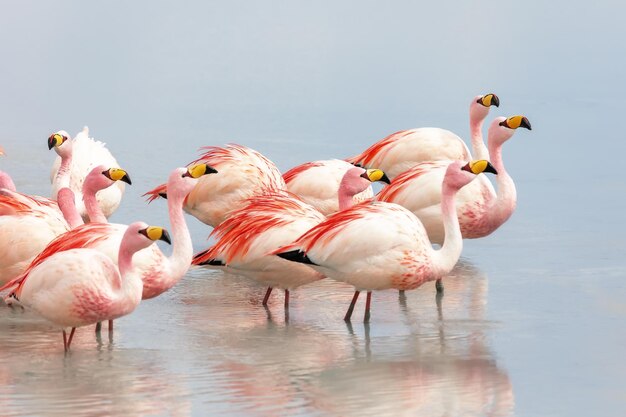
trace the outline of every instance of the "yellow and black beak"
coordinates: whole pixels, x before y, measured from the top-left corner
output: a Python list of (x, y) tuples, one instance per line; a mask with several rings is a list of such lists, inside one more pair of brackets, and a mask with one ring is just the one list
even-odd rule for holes
[(494, 107), (499, 107), (500, 101), (498, 97), (495, 94), (491, 93), (483, 96), (477, 100), (477, 102), (485, 107), (496, 106)]
[(183, 175), (183, 177), (190, 177), (196, 179), (204, 175), (218, 173), (218, 171), (212, 167), (207, 164), (195, 164), (197, 165), (192, 165), (188, 167), (186, 172)]
[(510, 117), (503, 121), (498, 124), (511, 129), (516, 129), (520, 127), (525, 128), (532, 131), (531, 125), (529, 121), (526, 117), (519, 115)]
[(67, 137), (57, 133), (55, 133), (48, 138), (48, 145), (50, 151), (53, 147), (58, 147), (68, 139)]
[(478, 160), (474, 161), (470, 161), (460, 169), (465, 171), (470, 172), (477, 175), (481, 173), (492, 173), (496, 175), (498, 174), (497, 171), (489, 161), (485, 160)]
[(383, 182), (390, 185), (390, 181), (386, 174), (381, 170), (379, 169), (368, 169), (360, 176), (372, 182), (374, 182), (378, 181)]
[(108, 178), (113, 181), (122, 181), (130, 185), (132, 184), (130, 178), (125, 170), (118, 168), (110, 168), (110, 169), (103, 171), (102, 174)]
[(154, 226), (150, 226), (138, 231), (149, 239), (153, 241), (161, 240), (171, 245), (171, 240), (169, 234), (166, 229), (160, 227)]

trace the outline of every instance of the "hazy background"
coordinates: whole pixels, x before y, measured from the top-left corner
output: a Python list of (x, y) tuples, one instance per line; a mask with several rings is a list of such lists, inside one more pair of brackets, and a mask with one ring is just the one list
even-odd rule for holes
[[(0, 1), (0, 142), (7, 154), (0, 167), (13, 175), (19, 190), (49, 195), (48, 171), (53, 159), (45, 141), (54, 130), (65, 129), (73, 135), (86, 124), (95, 138), (105, 142), (134, 181), (113, 220), (125, 222), (140, 218), (166, 224), (163, 203), (146, 209), (139, 195), (163, 180), (171, 169), (195, 158), (197, 147), (237, 142), (261, 151), (283, 170), (308, 160), (351, 156), (395, 130), (424, 126), (446, 127), (467, 139), (469, 101), (476, 94), (495, 92), (502, 102), (489, 116), (523, 114), (532, 122), (533, 131), (518, 132), (505, 147), (504, 160), (518, 187), (518, 210), (509, 222), (488, 239), (466, 242), (464, 256), (489, 276), (488, 319), (496, 324), (486, 332), (487, 344), (512, 381), (517, 416), (623, 415), (626, 408), (624, 350), (626, 346), (626, 288), (623, 160), (626, 150), (624, 133), (626, 6), (622, 1), (569, 2), (565, 1), (383, 2), (373, 1), (174, 2), (170, 1)], [(190, 221), (196, 249), (202, 246), (209, 229), (194, 220)], [(372, 323), (372, 336), (386, 327)]]

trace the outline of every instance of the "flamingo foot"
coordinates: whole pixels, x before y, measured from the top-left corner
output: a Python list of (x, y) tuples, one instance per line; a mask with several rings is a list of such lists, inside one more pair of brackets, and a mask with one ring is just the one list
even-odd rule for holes
[(435, 284), (437, 293), (443, 293), (444, 289), (443, 282), (442, 284), (442, 279), (440, 278), (441, 279), (437, 279)]
[(355, 291), (355, 292), (350, 305), (344, 317), (344, 321), (350, 321), (355, 305), (360, 293), (360, 291)]
[(371, 291), (367, 291), (366, 305), (364, 317), (364, 322), (367, 323), (368, 323), (370, 319), (370, 315), (371, 295)]
[(269, 286), (266, 292), (265, 296), (262, 303), (263, 306), (267, 306), (268, 300), (273, 288)]

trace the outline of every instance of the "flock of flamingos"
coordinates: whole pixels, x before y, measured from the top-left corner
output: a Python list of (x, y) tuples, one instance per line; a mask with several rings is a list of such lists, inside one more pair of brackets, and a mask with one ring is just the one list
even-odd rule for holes
[[(440, 128), (420, 128), (393, 133), (352, 158), (308, 162), (281, 174), (275, 165), (261, 154), (242, 145), (203, 148), (201, 156), (185, 167), (172, 170), (166, 183), (146, 193), (150, 201), (166, 197), (172, 236), (165, 229), (139, 222), (128, 225), (108, 223), (107, 218), (118, 208), (129, 177), (102, 143), (90, 139), (87, 127), (73, 139), (63, 130), (50, 135), (47, 145), (58, 154), (51, 173), (52, 198), (18, 193), (10, 176), (0, 170), (0, 240), (7, 244), (0, 245), (0, 289), (8, 306), (21, 306), (32, 310), (63, 329), (64, 350), (68, 351), (76, 328), (109, 320), (109, 332), (115, 319), (132, 312), (142, 299), (151, 299), (170, 289), (183, 277), (191, 265), (203, 265), (250, 277), (268, 286), (263, 302), (265, 306), (273, 288), (284, 289), (286, 309), (291, 289), (328, 277), (354, 285), (355, 293), (344, 319), (349, 321), (361, 290), (367, 292), (364, 321), (370, 318), (371, 291), (393, 288), (401, 291), (414, 289), (426, 282), (435, 280), (437, 291), (444, 290), (440, 280), (450, 272), (460, 257), (463, 238), (478, 238), (491, 234), (510, 217), (516, 206), (516, 189), (502, 162), (502, 147), (518, 128), (532, 129), (525, 116), (497, 117), (489, 124), (487, 145), (483, 142), (482, 127), (491, 106), (500, 106), (495, 94), (473, 97), (470, 106), (471, 153), (459, 136)], [(183, 210), (213, 228), (214, 245), (195, 255)], [(172, 255), (166, 257), (155, 243), (158, 239), (173, 245)], [(371, 183), (377, 180), (388, 184), (374, 197)], [(483, 173), (496, 174), (497, 194), (489, 179)]]

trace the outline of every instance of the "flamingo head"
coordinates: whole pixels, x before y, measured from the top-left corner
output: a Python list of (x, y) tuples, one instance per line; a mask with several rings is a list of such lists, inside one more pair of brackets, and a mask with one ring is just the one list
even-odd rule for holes
[(477, 160), (465, 163), (464, 161), (455, 161), (450, 164), (447, 169), (444, 178), (444, 187), (448, 187), (454, 190), (457, 190), (466, 185), (470, 182), (475, 179), (478, 174), (489, 172), (497, 175), (497, 172), (491, 163), (485, 160)]
[(362, 192), (370, 186), (372, 182), (380, 181), (389, 184), (390, 180), (382, 170), (376, 169), (366, 169), (358, 167), (354, 167), (347, 170), (342, 179), (339, 186), (340, 192), (352, 196)]
[(133, 253), (149, 246), (155, 241), (160, 240), (164, 241), (169, 244), (171, 244), (171, 240), (168, 231), (161, 227), (151, 226), (143, 222), (134, 222), (128, 226), (123, 238), (122, 243), (125, 247), (125, 249)]
[(498, 117), (493, 120), (488, 131), (488, 140), (490, 144), (499, 144), (503, 143), (512, 137), (516, 129), (521, 128), (525, 128), (532, 131), (531, 125), (528, 119), (521, 115), (517, 115), (508, 118), (502, 117)]
[(95, 193), (110, 186), (119, 180), (130, 185), (131, 181), (126, 171), (120, 168), (108, 168), (102, 164), (92, 169), (85, 178), (83, 185), (83, 194)]
[[(48, 139), (48, 146), (49, 150), (54, 149), (60, 157), (71, 155), (71, 141), (69, 141), (70, 136), (66, 131), (62, 130), (51, 135)], [(63, 144), (68, 143), (67, 146)]]
[(499, 107), (500, 102), (498, 96), (492, 93), (484, 95), (480, 95), (473, 98), (470, 104), (470, 119), (472, 122), (477, 121), (484, 120), (488, 114), (491, 106)]
[(171, 173), (166, 186), (168, 200), (172, 198), (173, 195), (178, 195), (187, 196), (193, 189), (201, 177), (205, 175), (219, 173), (216, 169), (204, 163), (200, 163), (191, 165), (185, 168), (177, 168)]

